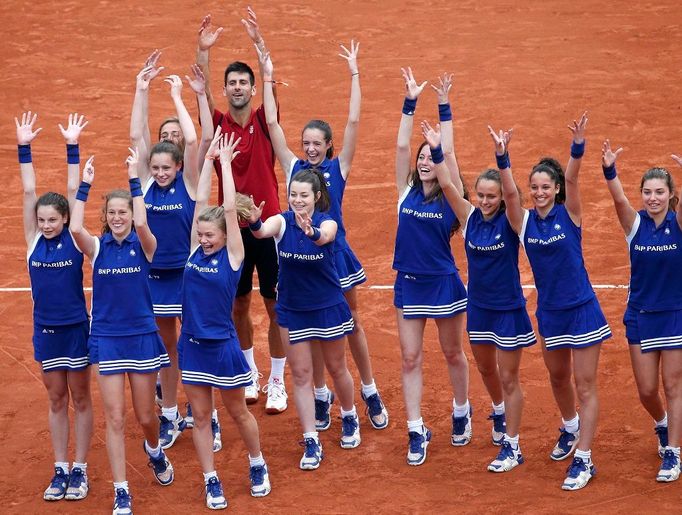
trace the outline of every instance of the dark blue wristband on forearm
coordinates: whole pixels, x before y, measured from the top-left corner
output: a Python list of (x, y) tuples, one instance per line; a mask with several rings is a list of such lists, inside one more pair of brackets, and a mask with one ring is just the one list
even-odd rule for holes
[(131, 196), (134, 197), (142, 196), (142, 193), (141, 182), (139, 178), (130, 178), (129, 181)]
[(581, 142), (583, 143), (577, 143), (573, 142), (571, 146), (571, 157), (575, 159), (579, 159), (583, 157), (585, 150), (585, 141)]
[(67, 164), (80, 164), (79, 148), (79, 144), (66, 144), (67, 156)]
[(252, 223), (249, 224), (249, 227), (252, 232), (256, 232), (259, 231), (262, 225), (262, 222), (259, 218), (256, 222)]
[(313, 234), (308, 237), (313, 241), (317, 241), (320, 239), (321, 235), (321, 234), (320, 230), (316, 227), (312, 227), (313, 233)]
[(406, 97), (404, 100), (403, 108), (402, 109), (402, 113), (408, 115), (414, 115), (414, 113), (416, 109), (417, 99), (410, 99)]
[(602, 168), (604, 176), (607, 180), (612, 180), (616, 178), (617, 174), (615, 163), (610, 166), (606, 167), (602, 165)]
[(76, 200), (79, 200), (85, 202), (87, 201), (90, 188), (91, 188), (91, 184), (82, 181), (79, 186), (78, 190), (76, 194)]
[(506, 169), (511, 168), (510, 160), (508, 152), (506, 152), (502, 155), (497, 155), (496, 153), (496, 158), (498, 170), (502, 170)]
[(26, 145), (18, 145), (18, 159), (20, 164), (32, 163), (32, 157), (30, 144)]
[(443, 122), (446, 121), (451, 121), (452, 119), (452, 114), (451, 107), (449, 103), (445, 104), (440, 104), (438, 105), (439, 111), (439, 121)]
[(444, 161), (444, 157), (441, 145), (438, 145), (438, 146), (434, 148), (430, 148), (432, 161), (434, 164), (438, 164), (443, 162)]

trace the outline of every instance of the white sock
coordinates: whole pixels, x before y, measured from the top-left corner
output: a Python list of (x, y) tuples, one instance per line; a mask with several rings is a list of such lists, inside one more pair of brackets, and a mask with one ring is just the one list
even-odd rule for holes
[(169, 408), (163, 407), (161, 408), (162, 414), (167, 420), (172, 421), (178, 418), (178, 409), (177, 405), (174, 406)]
[(361, 382), (361, 391), (365, 398), (367, 398), (373, 395), (378, 393), (378, 391), (376, 385), (374, 381), (372, 381), (369, 385), (365, 385), (365, 384)]
[(271, 358), (271, 371), (270, 376), (268, 382), (272, 382), (276, 378), (280, 383), (284, 384), (284, 373), (286, 358)]
[(254, 458), (249, 455), (249, 463), (250, 467), (260, 466), (264, 466), (265, 465), (265, 461), (261, 452), (257, 457)]
[(328, 401), (330, 393), (330, 391), (327, 386), (326, 384), (321, 388), (314, 388), (314, 393), (315, 399), (323, 401)]
[(655, 423), (655, 427), (657, 428), (662, 427), (667, 427), (668, 425), (668, 420), (667, 411), (664, 416), (660, 421), (656, 421)]
[(591, 449), (589, 450), (584, 451), (582, 450), (576, 449), (575, 453), (575, 457), (577, 458), (581, 458), (586, 463), (591, 461)]
[(247, 362), (252, 372), (257, 373), (258, 369), (256, 365), (254, 355), (254, 351), (253, 347), (250, 348), (242, 351)]
[(493, 403), (492, 404), (493, 410), (495, 415), (500, 415), (505, 413), (505, 404), (503, 400), (501, 403), (497, 405)]
[(158, 458), (161, 456), (162, 450), (160, 442), (158, 443), (156, 448), (152, 448), (145, 439), (145, 444), (144, 444), (146, 452), (153, 458)]
[(205, 484), (209, 484), (208, 483), (211, 478), (216, 478), (217, 480), (217, 473), (215, 470), (208, 473), (203, 473)]
[(509, 443), (514, 450), (519, 450), (519, 435), (517, 434), (516, 436), (512, 437), (505, 433), (504, 440)]
[(357, 415), (355, 404), (352, 409), (353, 410), (347, 411), (345, 411), (342, 407), (340, 410), (342, 419), (343, 418), (345, 418), (347, 416), (351, 416), (356, 417)]
[(412, 432), (423, 433), (424, 429), (423, 418), (420, 417), (419, 419), (411, 421), (409, 420), (408, 419), (407, 424), (408, 432)]
[(218, 414), (217, 409), (213, 409), (212, 412), (211, 416), (212, 420), (218, 421)]
[(129, 492), (129, 488), (128, 483), (127, 481), (123, 481), (121, 482), (113, 482), (113, 487), (115, 492), (120, 488), (126, 490), (124, 491)]
[(69, 463), (67, 462), (55, 462), (55, 468), (60, 468), (63, 470), (64, 474), (68, 475), (69, 473)]
[(665, 449), (672, 451), (678, 459), (679, 461), (680, 455), (680, 446), (676, 447), (669, 446)]
[(303, 433), (303, 439), (312, 438), (318, 443), (319, 443), (319, 433), (316, 431), (312, 431), (314, 432), (307, 432)]
[(87, 471), (87, 463), (83, 463), (73, 462), (72, 466), (72, 470), (76, 468), (80, 468), (85, 475)]
[(468, 398), (465, 404), (461, 406), (456, 404), (456, 401), (453, 399), (454, 416), (457, 418), (463, 417), (468, 415), (470, 411), (470, 404)]
[(562, 418), (563, 425), (567, 432), (574, 433), (578, 432), (579, 428), (579, 416), (577, 413), (576, 415), (573, 419), (569, 420), (565, 420)]

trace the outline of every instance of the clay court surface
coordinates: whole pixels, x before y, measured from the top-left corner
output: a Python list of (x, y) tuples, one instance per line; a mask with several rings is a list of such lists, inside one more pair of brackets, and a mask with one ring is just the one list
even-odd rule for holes
[[(246, 452), (223, 408), (221, 412), (224, 446), (215, 461), (232, 510), (239, 512), (422, 512), (572, 512), (590, 510), (598, 513), (679, 512), (682, 501), (682, 482), (661, 485), (653, 480), (660, 464), (652, 422), (639, 403), (621, 322), (626, 296), (628, 274), (626, 246), (600, 171), (600, 146), (605, 137), (624, 149), (618, 170), (634, 206), (639, 206), (637, 188), (642, 171), (655, 164), (667, 166), (682, 185), (682, 172), (668, 156), (682, 151), (679, 67), (682, 17), (678, 1), (576, 1), (518, 2), (507, 0), (417, 3), (404, 1), (255, 1), (254, 5), (279, 78), (290, 85), (278, 88), (282, 123), (293, 149), (305, 121), (318, 116), (331, 122), (339, 149), (348, 106), (349, 80), (346, 62), (337, 56), (338, 44), (359, 38), (363, 98), (360, 140), (345, 199), (345, 219), (352, 245), (370, 278), (359, 291), (360, 311), (368, 336), (377, 383), (392, 417), (389, 429), (376, 432), (362, 416), (362, 446), (351, 451), (339, 448), (340, 419), (321, 437), (326, 457), (318, 472), (298, 470), (300, 429), (293, 403), (283, 416), (265, 416), (263, 400), (251, 408), (260, 423), (263, 451), (269, 465), (273, 492), (260, 500), (249, 497)], [(520, 438), (526, 463), (509, 474), (493, 475), (485, 470), (498, 451), (490, 443), (489, 400), (471, 359), (471, 396), (475, 437), (469, 446), (455, 449), (449, 444), (451, 397), (445, 366), (432, 323), (426, 328), (423, 415), (434, 435), (426, 464), (415, 468), (405, 465), (407, 439), (400, 381), (400, 356), (391, 289), (394, 277), (391, 265), (395, 227), (394, 146), (403, 94), (400, 66), (412, 65), (417, 80), (433, 80), (445, 70), (456, 74), (452, 97), (458, 158), (467, 185), (494, 160), (486, 125), (516, 129), (510, 153), (517, 181), (525, 191), (528, 171), (542, 154), (568, 159), (570, 134), (565, 125), (588, 109), (588, 143), (581, 173), (585, 261), (594, 285), (607, 285), (596, 292), (615, 335), (603, 345), (600, 367), (601, 418), (592, 454), (599, 473), (584, 491), (564, 493), (560, 488), (568, 462), (554, 463), (548, 457), (560, 423), (539, 346), (525, 352), (521, 377), (526, 399)], [(220, 89), (224, 65), (237, 58), (256, 65), (254, 51), (239, 22), (247, 3), (203, 2), (35, 1), (8, 1), (0, 6), (2, 45), (0, 164), (5, 177), (1, 205), (0, 334), (0, 440), (3, 450), (3, 513), (108, 513), (113, 491), (104, 441), (104, 417), (94, 379), (95, 433), (88, 461), (91, 490), (86, 501), (46, 505), (41, 496), (51, 474), (53, 459), (47, 426), (47, 398), (32, 351), (32, 305), (28, 285), (21, 220), (21, 186), (16, 156), (13, 116), (30, 109), (39, 113), (38, 125), (44, 128), (32, 147), (40, 192), (65, 189), (64, 144), (56, 126), (75, 110), (91, 120), (81, 139), (81, 155), (96, 154), (97, 176), (86, 215), (90, 229), (97, 229), (100, 193), (127, 184), (123, 161), (127, 153), (129, 115), (137, 72), (152, 49), (162, 48), (165, 71), (184, 76), (194, 59), (198, 24), (205, 13), (226, 28), (211, 56), (212, 87), (218, 106), (226, 107)], [(141, 448), (141, 433), (128, 407), (128, 474), (136, 513), (199, 512), (203, 507), (203, 482), (190, 434), (183, 435), (168, 453), (176, 469), (175, 483), (165, 489), (155, 483)], [(173, 111), (167, 86), (157, 78), (150, 97), (151, 128)], [(255, 310), (257, 360), (266, 376), (269, 371), (264, 310), (258, 301)], [(437, 117), (435, 93), (426, 90), (418, 104), (416, 120)], [(466, 276), (461, 236), (451, 243), (462, 272)], [(533, 284), (525, 257), (521, 258), (523, 284)], [(184, 100), (194, 114), (194, 97), (186, 86)], [(529, 311), (534, 314), (536, 293), (528, 288)]]

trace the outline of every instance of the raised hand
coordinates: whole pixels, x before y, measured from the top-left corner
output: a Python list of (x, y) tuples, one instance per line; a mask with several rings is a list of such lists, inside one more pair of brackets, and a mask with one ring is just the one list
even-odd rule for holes
[(17, 141), (18, 145), (29, 145), (32, 141), (43, 128), (37, 128), (34, 132), (33, 127), (37, 118), (37, 113), (33, 113), (30, 111), (26, 113), (22, 113), (21, 122), (15, 117)]
[(129, 179), (137, 178), (138, 176), (137, 166), (139, 161), (139, 153), (137, 147), (131, 148), (129, 147), (128, 149), (130, 153), (125, 162), (127, 166)]
[(340, 46), (344, 53), (337, 54), (348, 61), (349, 69), (352, 75), (359, 73), (358, 70), (357, 58), (360, 44), (359, 42), (355, 43), (355, 41), (351, 40), (350, 50), (341, 44)]
[(401, 70), (402, 74), (405, 81), (406, 97), (410, 99), (417, 99), (421, 93), (428, 82), (429, 81), (425, 81), (418, 85), (414, 78), (413, 73), (410, 66), (406, 70), (402, 67)]
[(171, 86), (170, 92), (172, 98), (177, 98), (181, 97), (182, 85), (182, 81), (178, 75), (170, 75), (163, 80)]
[(89, 122), (85, 120), (84, 114), (80, 116), (76, 113), (68, 115), (68, 124), (66, 130), (60, 123), (58, 126), (67, 144), (77, 144), (81, 131), (86, 127)]
[(513, 129), (509, 129), (508, 131), (499, 130), (497, 133), (491, 126), (488, 126), (488, 130), (495, 145), (495, 150), (497, 155), (501, 156), (505, 154), (508, 150), (509, 143), (512, 137)]
[(680, 166), (682, 167), (682, 157), (680, 157), (674, 154), (671, 154), (671, 158)]
[(268, 50), (264, 48), (262, 50), (256, 43), (255, 47), (259, 60), (259, 64), (261, 71), (262, 77), (268, 77), (272, 78), (274, 71), (274, 66), (270, 57), (270, 54)]
[(249, 207), (249, 214), (247, 219), (250, 224), (256, 223), (261, 218), (265, 202), (266, 201), (262, 201), (259, 206), (256, 206), (253, 200), (253, 196), (250, 196), (251, 203)]
[(234, 132), (227, 135), (225, 133), (219, 141), (218, 146), (221, 164), (224, 165), (231, 163), (241, 151), (234, 151), (242, 139), (238, 137), (235, 140), (235, 134)]
[(201, 69), (198, 64), (192, 64), (190, 68), (192, 73), (193, 77), (185, 75), (185, 79), (190, 87), (197, 95), (201, 95), (205, 94), (206, 90), (206, 84), (205, 77)]
[(572, 124), (568, 125), (569, 130), (573, 133), (573, 141), (577, 144), (583, 143), (585, 134), (586, 127), (588, 120), (587, 116), (587, 112), (584, 112), (581, 117), (579, 121), (574, 120)]
[(252, 8), (249, 5), (247, 8), (247, 19), (241, 19), (242, 26), (243, 24), (249, 37), (253, 42), (255, 44), (260, 46), (263, 45), (264, 47), (264, 41), (260, 32), (258, 23), (256, 15)]
[(138, 74), (136, 80), (136, 85), (139, 90), (148, 90), (150, 83), (165, 67), (158, 67), (155, 65), (148, 65), (143, 68)]
[(220, 27), (214, 30), (212, 27), (211, 18), (211, 14), (205, 16), (201, 23), (198, 33), (198, 46), (200, 50), (209, 50), (215, 43), (222, 32), (224, 28)]
[(431, 148), (438, 147), (441, 143), (441, 136), (440, 127), (439, 123), (434, 129), (427, 121), (422, 121), (421, 124), (422, 133), (426, 141)]
[(90, 156), (86, 162), (83, 169), (82, 176), (82, 181), (88, 184), (92, 184), (94, 180), (95, 173), (94, 162), (94, 156)]
[(453, 74), (444, 73), (443, 76), (438, 78), (439, 82), (438, 86), (434, 85), (430, 85), (438, 95), (438, 104), (444, 104), (449, 103), (449, 93), (452, 86), (452, 82)]
[(205, 159), (213, 160), (219, 156), (219, 141), (221, 138), (222, 129), (220, 125), (216, 127), (214, 136), (208, 149), (206, 153)]
[(309, 213), (300, 213), (296, 212), (295, 214), (297, 222), (299, 226), (302, 230), (306, 236), (312, 236), (314, 232), (312, 226), (312, 220), (308, 214)]
[(623, 150), (622, 147), (619, 148), (614, 151), (611, 147), (610, 142), (607, 138), (603, 143), (602, 150), (602, 167), (608, 168), (614, 165), (618, 157)]

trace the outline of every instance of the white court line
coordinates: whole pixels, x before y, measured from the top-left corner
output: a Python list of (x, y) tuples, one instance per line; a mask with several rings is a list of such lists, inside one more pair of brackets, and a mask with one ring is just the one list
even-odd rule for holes
[[(627, 289), (629, 285), (617, 284), (594, 284), (591, 286), (595, 289)], [(0, 293), (15, 292), (29, 292), (32, 290), (28, 287), (5, 287), (0, 289)], [(371, 285), (369, 286), (358, 286), (359, 289), (380, 290), (393, 290), (393, 285)], [(527, 285), (522, 285), (522, 288), (527, 289), (535, 289), (535, 284), (529, 284)], [(83, 291), (92, 291), (92, 287), (86, 287)], [(259, 290), (259, 287), (254, 287), (253, 290)]]

